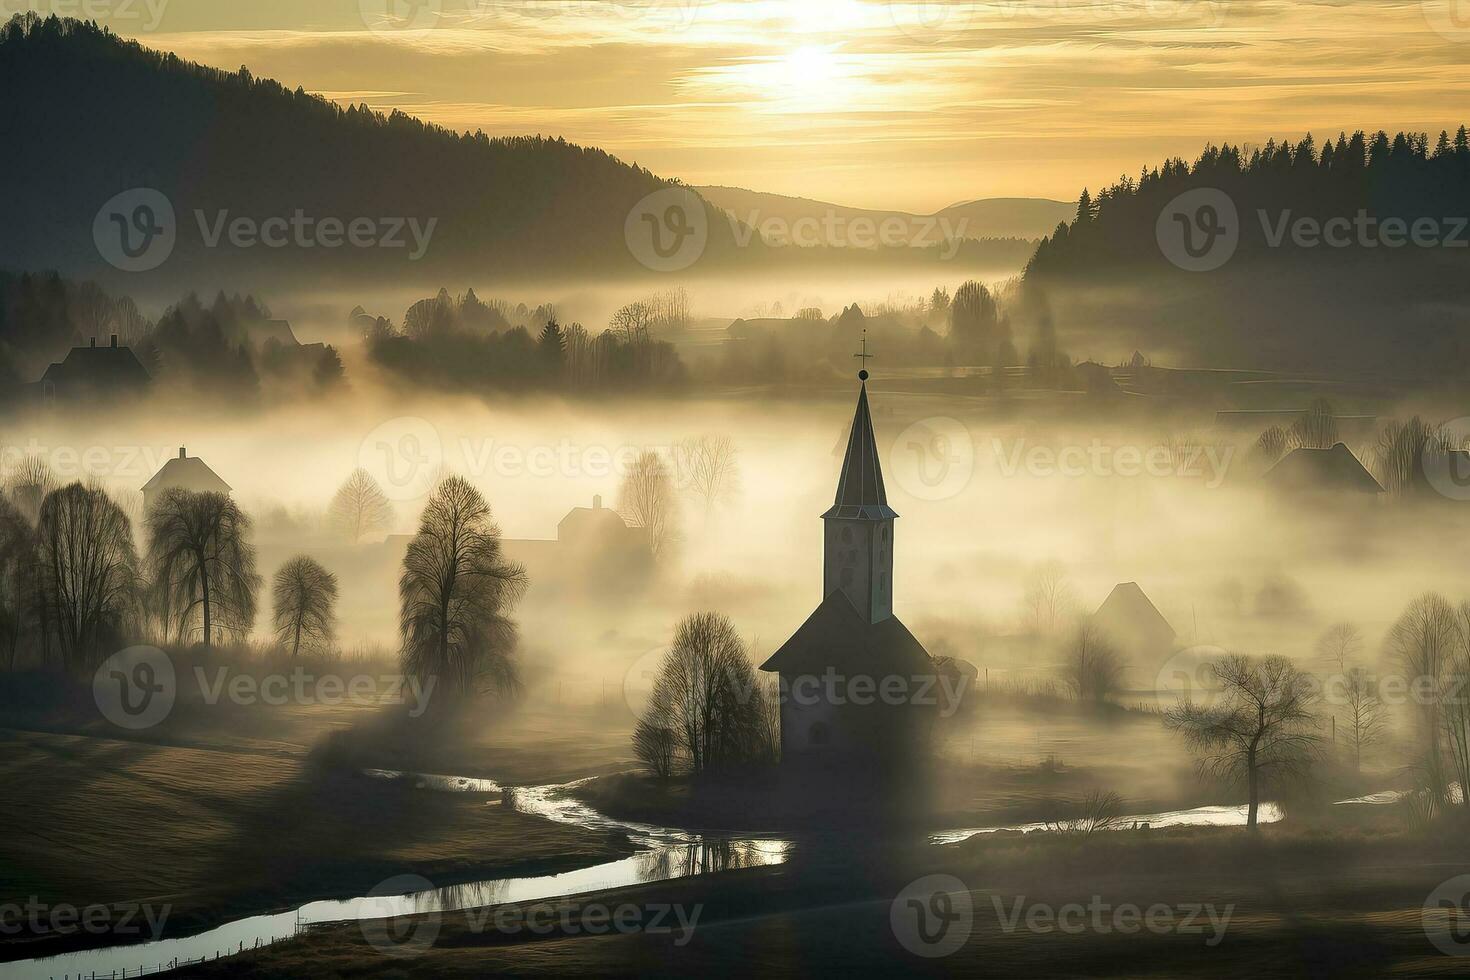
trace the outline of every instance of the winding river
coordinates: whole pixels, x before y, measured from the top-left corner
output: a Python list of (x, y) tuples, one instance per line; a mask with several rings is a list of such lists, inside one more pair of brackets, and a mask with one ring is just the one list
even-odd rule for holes
[[(504, 793), (508, 806), (546, 819), (599, 832), (620, 831), (643, 850), (624, 858), (560, 874), (489, 879), (445, 888), (435, 888), (425, 879), (408, 875), (391, 880), (390, 893), (310, 902), (289, 911), (244, 917), (192, 936), (112, 946), (0, 964), (0, 980), (77, 980), (94, 977), (135, 977), (166, 972), (186, 964), (229, 956), (292, 938), (306, 928), (324, 924), (375, 920), (406, 914), (456, 911), (579, 895), (614, 888), (740, 868), (781, 864), (793, 844), (789, 837), (687, 831), (613, 819), (574, 798), (567, 792), (587, 780), (555, 785), (503, 788), (491, 780), (367, 769), (368, 777), (411, 780), (425, 790), (472, 793)], [(1245, 825), (1246, 806), (1214, 806), (1122, 817), (1114, 825), (1123, 828), (1146, 824), (1152, 827)], [(951, 844), (988, 832), (1045, 830), (1042, 823), (956, 829), (932, 834), (931, 844)], [(1276, 804), (1264, 803), (1259, 814), (1260, 823), (1278, 822), (1283, 816)], [(1381, 794), (1344, 803), (1392, 802)]]

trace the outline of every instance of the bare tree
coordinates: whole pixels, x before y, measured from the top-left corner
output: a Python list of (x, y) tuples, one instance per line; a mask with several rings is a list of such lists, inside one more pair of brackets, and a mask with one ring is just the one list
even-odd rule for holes
[(1052, 801), (1053, 814), (1044, 820), (1047, 830), (1056, 833), (1079, 835), (1085, 840), (1097, 833), (1115, 829), (1119, 826), (1123, 799), (1115, 792), (1093, 789), (1077, 801)]
[(1313, 449), (1331, 449), (1339, 440), (1338, 428), (1333, 408), (1329, 401), (1320, 398), (1313, 401), (1304, 415), (1295, 422), (1292, 429), (1292, 440), (1297, 446)]
[(6, 670), (14, 670), (22, 640), (29, 635), (37, 624), (36, 617), (37, 594), (35, 587), (38, 575), (35, 531), (14, 506), (0, 495), (0, 661)]
[(1258, 468), (1265, 469), (1275, 464), (1292, 448), (1292, 438), (1288, 431), (1280, 426), (1271, 426), (1262, 432), (1252, 449), (1252, 458), (1257, 461)]
[(1462, 654), (1463, 645), (1454, 609), (1443, 596), (1430, 591), (1413, 600), (1390, 629), (1387, 641), (1390, 653), (1397, 659), (1417, 690), (1427, 691), (1428, 696), (1415, 697), (1415, 726), (1419, 756), (1418, 765), (1437, 804), (1444, 804), (1449, 797), (1441, 738), (1444, 721), (1442, 706), (1444, 690), (1452, 666)]
[(147, 561), (166, 631), (169, 623), (176, 623), (181, 638), (198, 630), (205, 647), (213, 644), (217, 627), (242, 635), (250, 631), (256, 615), (256, 594), (260, 584), (254, 548), (249, 539), (252, 522), (226, 494), (215, 492), (196, 492), (175, 488), (165, 491), (147, 516), (149, 542)]
[(635, 727), (633, 738), (634, 753), (653, 775), (661, 779), (666, 779), (674, 773), (675, 760), (678, 748), (678, 738), (673, 730), (655, 720), (640, 719)]
[(45, 457), (34, 454), (28, 454), (19, 459), (6, 474), (7, 491), (12, 502), (24, 517), (33, 525), (38, 521), (41, 504), (47, 495), (57, 487), (57, 482)]
[(692, 773), (717, 770), (771, 758), (766, 693), (761, 689), (745, 647), (733, 625), (724, 616), (709, 612), (691, 615), (679, 622), (670, 648), (660, 668), (641, 728), (647, 730), (666, 729), (674, 734), (677, 762)]
[(1026, 579), (1022, 601), (1022, 608), (1028, 624), (1038, 632), (1049, 635), (1059, 629), (1071, 613), (1075, 605), (1074, 595), (1067, 580), (1064, 566), (1059, 561), (1048, 561), (1034, 568)]
[(1365, 669), (1358, 665), (1347, 669), (1344, 673), (1343, 695), (1346, 718), (1345, 732), (1347, 744), (1353, 756), (1355, 771), (1360, 769), (1363, 750), (1381, 740), (1386, 730), (1387, 719), (1386, 710), (1377, 692), (1377, 685)]
[(293, 659), (297, 657), (304, 642), (308, 647), (329, 646), (333, 639), (335, 624), (334, 606), (339, 594), (337, 578), (309, 556), (299, 556), (290, 560), (277, 571), (273, 581), (274, 626), (278, 642), (289, 647)]
[(674, 461), (680, 484), (701, 501), (707, 518), (717, 504), (725, 503), (737, 496), (740, 489), (739, 455), (731, 436), (720, 434), (687, 438), (674, 445)]
[(626, 305), (615, 312), (610, 322), (609, 328), (629, 345), (635, 345), (645, 343), (652, 339), (652, 331), (655, 321), (655, 310), (650, 303), (636, 302)]
[(128, 617), (134, 611), (138, 581), (138, 562), (126, 516), (100, 487), (88, 487), (76, 482), (50, 492), (40, 506), (36, 536), (39, 562), (39, 579), (48, 630), (54, 634), (64, 669), (78, 673), (99, 663), (108, 647), (119, 643)]
[(519, 682), (512, 656), (516, 628), (507, 615), (526, 588), (525, 570), (503, 558), (499, 530), (481, 493), (461, 476), (450, 476), (440, 482), (424, 511), (417, 534), (408, 547), (400, 580), (400, 627), (405, 670), (421, 678), (435, 677), (453, 695), (477, 694), (483, 682), (501, 694), (514, 690)]
[(1415, 416), (1404, 422), (1391, 422), (1381, 431), (1375, 446), (1375, 471), (1381, 485), (1392, 494), (1401, 495), (1412, 493), (1423, 485), (1423, 469), (1425, 456), (1444, 452), (1451, 448), (1450, 439), (1442, 429)]
[(620, 484), (618, 511), (633, 526), (646, 529), (650, 549), (656, 557), (664, 555), (675, 536), (675, 489), (669, 469), (661, 456), (655, 451), (645, 450), (638, 455)]
[(353, 544), (361, 543), (363, 536), (383, 531), (392, 526), (394, 515), (392, 504), (375, 479), (364, 469), (356, 468), (337, 490), (329, 506), (328, 517), (334, 528)]
[(1119, 651), (1096, 626), (1089, 622), (1080, 626), (1069, 648), (1065, 679), (1075, 698), (1100, 704), (1104, 702), (1121, 687), (1124, 666)]
[(1338, 673), (1345, 675), (1351, 665), (1361, 655), (1363, 648), (1363, 637), (1357, 627), (1347, 622), (1341, 622), (1332, 626), (1320, 636), (1315, 646), (1315, 651), (1320, 658), (1333, 666)]
[(1200, 770), (1220, 778), (1246, 783), (1248, 793), (1247, 827), (1256, 829), (1263, 784), (1299, 776), (1305, 771), (1316, 744), (1311, 706), (1314, 691), (1310, 676), (1299, 670), (1288, 658), (1275, 654), (1256, 659), (1236, 652), (1208, 666), (1221, 684), (1220, 701), (1209, 707), (1186, 702), (1170, 710), (1165, 717), (1167, 727), (1182, 734), (1188, 748), (1197, 755)]

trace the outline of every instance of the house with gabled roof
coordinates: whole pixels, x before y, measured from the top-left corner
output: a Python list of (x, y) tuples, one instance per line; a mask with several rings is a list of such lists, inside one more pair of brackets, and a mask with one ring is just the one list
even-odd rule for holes
[(200, 458), (187, 456), (186, 447), (180, 447), (178, 456), (167, 461), (160, 469), (141, 489), (144, 499), (144, 512), (150, 512), (154, 504), (168, 489), (180, 489), (196, 492), (212, 492), (230, 495), (233, 489), (227, 484)]
[(99, 347), (94, 336), (88, 347), (74, 347), (61, 362), (52, 363), (46, 370), (37, 385), (43, 404), (100, 402), (105, 401), (113, 403), (132, 397), (140, 397), (148, 393), (152, 377), (128, 346), (119, 346), (117, 334), (112, 334), (109, 346)]
[(1340, 441), (1329, 449), (1297, 448), (1286, 454), (1263, 475), (1263, 479), (1274, 488), (1291, 493), (1325, 493), (1374, 495), (1383, 493), (1384, 489), (1352, 452)]

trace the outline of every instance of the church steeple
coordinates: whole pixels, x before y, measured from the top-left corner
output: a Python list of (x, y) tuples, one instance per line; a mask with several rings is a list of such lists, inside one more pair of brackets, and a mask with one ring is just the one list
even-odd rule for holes
[[(860, 371), (862, 382), (833, 506), (822, 515), (826, 527), (824, 537), (824, 597), (841, 589), (868, 623), (878, 623), (892, 616), (893, 520), (899, 516), (888, 506), (866, 390), (867, 370)], [(868, 358), (865, 348), (861, 357)]]

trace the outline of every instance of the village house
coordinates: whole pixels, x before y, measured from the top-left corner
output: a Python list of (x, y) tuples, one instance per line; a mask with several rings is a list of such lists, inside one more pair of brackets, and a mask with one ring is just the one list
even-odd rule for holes
[(168, 490), (177, 488), (193, 492), (214, 492), (229, 495), (233, 490), (200, 458), (187, 456), (186, 447), (180, 447), (178, 456), (167, 461), (160, 469), (141, 489), (144, 499), (144, 513), (151, 511), (155, 502)]

